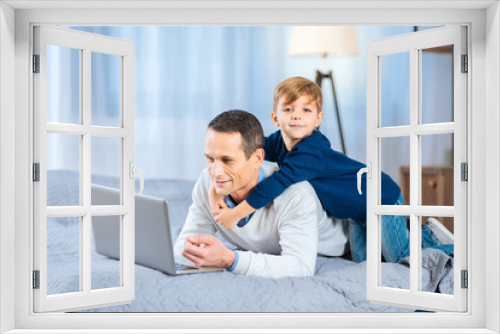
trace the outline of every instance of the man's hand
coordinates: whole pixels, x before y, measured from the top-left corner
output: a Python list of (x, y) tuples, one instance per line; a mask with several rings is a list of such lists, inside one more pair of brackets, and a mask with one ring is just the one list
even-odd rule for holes
[(209, 235), (205, 236), (199, 235), (201, 236), (191, 236), (186, 239), (184, 248), (182, 255), (192, 262), (197, 268), (204, 267), (213, 267), (230, 268), (234, 261), (235, 255), (234, 251), (228, 249), (217, 237)]
[(214, 217), (214, 220), (222, 225), (228, 230), (229, 230), (235, 227), (238, 223), (240, 219), (236, 214), (235, 216), (235, 211), (236, 210), (225, 207), (227, 208), (220, 210), (220, 213)]
[(215, 215), (217, 215), (224, 209), (228, 207), (220, 195), (216, 193), (214, 185), (212, 184), (209, 190), (209, 202), (210, 208), (212, 212)]

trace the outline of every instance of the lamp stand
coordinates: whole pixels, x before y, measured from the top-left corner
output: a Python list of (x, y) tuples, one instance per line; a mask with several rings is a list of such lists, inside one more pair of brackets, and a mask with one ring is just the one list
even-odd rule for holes
[(317, 70), (316, 73), (316, 83), (321, 89), (323, 79), (326, 78), (330, 80), (331, 81), (333, 97), (334, 105), (335, 110), (338, 124), (339, 132), (341, 141), (342, 151), (343, 154), (346, 154), (344, 139), (341, 122), (340, 118), (339, 111), (334, 83), (332, 72), (333, 71), (328, 71), (330, 72), (326, 74), (321, 72), (322, 71)]

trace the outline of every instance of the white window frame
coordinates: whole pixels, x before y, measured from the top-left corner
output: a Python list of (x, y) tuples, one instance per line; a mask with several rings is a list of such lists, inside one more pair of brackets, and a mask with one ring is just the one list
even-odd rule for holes
[[(147, 10), (119, 9), (104, 11), (96, 6), (115, 6), (117, 2), (51, 2), (47, 1), (21, 2), (7, 0), (0, 4), (1, 82), (1, 129), (0, 178), (2, 182), (0, 202), (1, 215), (0, 286), (2, 297), (0, 308), (1, 332), (16, 330), (11, 333), (35, 333), (50, 328), (53, 334), (58, 327), (65, 334), (76, 328), (91, 328), (87, 332), (101, 333), (117, 327), (131, 332), (147, 333), (168, 326), (163, 332), (182, 332), (174, 328), (192, 328), (191, 332), (203, 332), (203, 328), (212, 328), (214, 332), (235, 332), (234, 328), (253, 328), (253, 332), (281, 332), (298, 328), (295, 332), (336, 332), (353, 327), (364, 333), (389, 332), (388, 327), (397, 333), (416, 332), (409, 328), (419, 328), (421, 332), (456, 332), (460, 328), (467, 333), (492, 333), (500, 331), (500, 323), (496, 316), (500, 313), (499, 262), (500, 229), (494, 222), (500, 218), (499, 129), (500, 87), (500, 13), (497, 1), (372, 2), (355, 2), (341, 1), (321, 2), (239, 1), (220, 9), (218, 1), (189, 2), (125, 2)], [(469, 69), (468, 122), (470, 162), (469, 169), (469, 198), (468, 219), (474, 227), (468, 229), (469, 265), (468, 313), (370, 314), (105, 314), (33, 314), (31, 279), (32, 262), (27, 260), (32, 252), (32, 185), (29, 178), (31, 166), (33, 125), (31, 117), (32, 113), (30, 62), (32, 36), (30, 32), (34, 24), (93, 25), (272, 25), (276, 24), (285, 25), (402, 25), (466, 24), (469, 29)], [(486, 251), (498, 256), (489, 256), (489, 266), (484, 265)], [(11, 209), (11, 193), (15, 193), (15, 210)], [(15, 99), (11, 97), (14, 92), (11, 82), (15, 82)], [(15, 181), (9, 181), (15, 170)], [(129, 329), (140, 327), (144, 329), (135, 331)], [(147, 6), (165, 7), (147, 9)]]
[[(34, 90), (34, 162), (39, 163), (40, 175), (39, 181), (33, 184), (34, 202), (34, 270), (38, 270), (40, 279), (39, 288), (34, 290), (34, 312), (69, 311), (128, 303), (134, 299), (135, 293), (135, 207), (133, 169), (134, 161), (134, 46), (130, 41), (53, 26), (34, 26), (34, 53), (39, 56), (39, 73), (33, 74)], [(80, 124), (64, 124), (47, 122), (47, 45), (55, 45), (78, 50), (80, 62), (79, 90), (80, 94)], [(70, 293), (47, 295), (47, 217), (74, 217), (79, 220), (80, 232), (78, 237), (80, 246), (79, 291)], [(79, 176), (80, 201), (78, 205), (70, 206), (47, 206), (47, 136), (49, 134), (64, 134), (78, 136), (80, 142), (79, 159), (80, 157)], [(91, 286), (91, 227), (93, 215), (100, 216), (119, 215), (120, 265), (120, 285), (112, 288), (93, 290)], [(120, 67), (120, 127), (93, 126), (91, 120), (91, 58), (93, 52), (119, 57)], [(98, 206), (91, 206), (91, 140), (98, 137), (118, 138), (120, 142), (120, 205)]]
[[(466, 45), (466, 27), (456, 25), (442, 27), (375, 40), (368, 43), (367, 54), (367, 164), (370, 168), (367, 186), (367, 297), (371, 302), (403, 306), (410, 305), (418, 309), (431, 310), (466, 311), (467, 290), (461, 287), (461, 270), (467, 270), (466, 230), (467, 226), (467, 182), (461, 181), (461, 163), (467, 163), (467, 133), (466, 129), (467, 101), (467, 73), (461, 72), (461, 55), (467, 54)], [(422, 291), (421, 216), (442, 217), (454, 217), (454, 291), (451, 295)], [(453, 122), (428, 124), (422, 124), (422, 50), (445, 45), (453, 45)], [(454, 162), (454, 206), (422, 206), (422, 135), (454, 134)], [(380, 224), (382, 215), (402, 215), (410, 217), (410, 231), (418, 231), (410, 234), (410, 280), (409, 289), (388, 288), (382, 285), (381, 246), (381, 231)], [(386, 127), (382, 125), (381, 81), (382, 57), (402, 53), (409, 55), (410, 100), (408, 125), (390, 126)], [(382, 205), (381, 164), (382, 139), (392, 137), (409, 138), (410, 170), (410, 196), (405, 200), (412, 204), (402, 205)]]

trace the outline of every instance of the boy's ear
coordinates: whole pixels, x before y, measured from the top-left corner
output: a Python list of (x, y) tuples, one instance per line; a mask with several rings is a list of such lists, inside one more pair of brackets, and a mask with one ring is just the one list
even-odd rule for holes
[(324, 113), (321, 111), (319, 112), (318, 113), (317, 118), (315, 123), (315, 127), (318, 127), (321, 123), (324, 117)]
[(280, 126), (279, 121), (278, 123), (277, 113), (273, 111), (271, 113), (271, 117), (273, 122), (275, 125), (276, 126), (279, 128)]

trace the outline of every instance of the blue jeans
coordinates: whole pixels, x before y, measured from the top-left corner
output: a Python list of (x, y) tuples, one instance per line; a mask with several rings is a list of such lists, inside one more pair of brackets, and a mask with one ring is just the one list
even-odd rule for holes
[[(382, 254), (386, 262), (390, 262), (394, 263), (399, 261), (410, 254), (410, 234), (407, 225), (407, 220), (406, 216), (399, 216), (383, 215), (381, 218), (381, 246)], [(349, 221), (349, 240), (352, 260), (359, 263), (366, 260), (366, 220), (362, 221), (358, 221), (351, 219)], [(442, 251), (451, 257), (454, 256), (454, 244), (440, 244), (436, 236), (426, 224), (422, 228), (422, 248), (434, 248)], [(403, 197), (401, 193), (395, 205), (405, 205)]]

